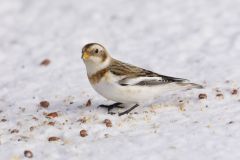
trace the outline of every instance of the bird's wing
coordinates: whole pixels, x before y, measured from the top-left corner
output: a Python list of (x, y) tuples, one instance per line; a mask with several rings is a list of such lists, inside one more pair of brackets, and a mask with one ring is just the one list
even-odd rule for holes
[(188, 82), (188, 80), (180, 78), (171, 77), (158, 74), (151, 71), (147, 70), (128, 64), (115, 60), (110, 64), (109, 68), (110, 72), (114, 74), (115, 75), (121, 76), (122, 78), (123, 79), (119, 80), (119, 84), (123, 86), (132, 85), (150, 86), (159, 85), (175, 82)]

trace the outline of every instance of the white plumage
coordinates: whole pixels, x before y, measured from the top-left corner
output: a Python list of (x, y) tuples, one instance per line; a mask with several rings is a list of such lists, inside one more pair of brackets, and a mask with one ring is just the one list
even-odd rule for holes
[[(119, 85), (118, 82), (122, 78), (107, 72), (107, 74), (105, 77), (101, 79), (99, 83), (95, 84), (92, 84), (92, 87), (100, 94), (107, 99), (112, 101), (124, 103), (129, 104), (141, 104), (147, 101), (150, 101), (155, 98), (159, 97), (163, 94), (169, 91), (172, 91), (182, 89), (187, 89), (193, 87), (190, 85), (182, 86), (178, 85), (175, 83), (171, 83), (160, 85), (148, 86), (132, 85), (142, 80), (147, 80), (152, 79), (152, 77), (140, 77), (128, 79), (130, 80), (125, 83), (130, 85), (123, 86)], [(154, 79), (158, 79), (157, 77), (153, 77), (153, 80)]]
[[(84, 45), (82, 57), (86, 66), (88, 77), (93, 88), (101, 95), (109, 100), (117, 102), (116, 104), (107, 106), (105, 105), (100, 105), (108, 108), (109, 110), (119, 105), (119, 103), (130, 104), (140, 104), (158, 97), (167, 92), (181, 89), (202, 88), (202, 86), (197, 84), (191, 83), (190, 84), (188, 80), (184, 79), (166, 76), (155, 73), (123, 62), (114, 59), (109, 55), (107, 51), (102, 45), (94, 43)], [(139, 105), (135, 105), (135, 106), (121, 114), (129, 113), (133, 109)]]

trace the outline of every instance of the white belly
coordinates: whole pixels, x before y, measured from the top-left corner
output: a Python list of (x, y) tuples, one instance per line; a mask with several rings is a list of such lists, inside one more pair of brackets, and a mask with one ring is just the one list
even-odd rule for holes
[(106, 83), (102, 82), (92, 87), (96, 90), (96, 91), (104, 97), (108, 99), (116, 102), (127, 103), (138, 103), (145, 100), (149, 100), (153, 98), (152, 94), (146, 94), (146, 90), (141, 89), (136, 87), (120, 86), (121, 85)]
[(119, 102), (128, 104), (132, 104), (145, 102), (153, 99), (154, 98), (159, 97), (162, 92), (165, 91), (166, 91), (166, 86), (151, 86), (153, 87), (145, 86), (122, 86), (120, 85), (116, 82), (110, 81), (104, 78), (100, 81), (100, 82), (94, 85), (92, 85), (95, 90), (104, 97), (109, 100), (116, 101), (114, 102)]

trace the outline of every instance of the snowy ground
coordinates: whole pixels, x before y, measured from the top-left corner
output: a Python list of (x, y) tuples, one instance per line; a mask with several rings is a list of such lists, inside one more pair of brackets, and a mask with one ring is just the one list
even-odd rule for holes
[[(129, 159), (200, 160), (204, 159), (235, 160), (240, 158), (240, 115), (240, 96), (231, 94), (232, 89), (238, 89), (240, 81), (239, 67), (240, 51), (240, 0), (130, 0), (99, 0), (93, 1), (67, 0), (0, 0), (0, 145), (0, 160), (18, 160), (25, 159), (24, 150), (30, 150), (33, 154), (33, 159), (67, 160), (92, 159)], [(132, 114), (120, 117), (113, 115), (108, 115), (104, 109), (97, 108), (99, 104), (111, 103), (94, 92), (87, 79), (85, 67), (81, 59), (81, 47), (88, 42), (98, 42), (106, 46), (112, 55), (117, 58), (163, 74), (190, 79), (195, 82), (205, 84), (206, 89), (172, 93), (161, 97), (148, 106), (143, 106), (135, 110), (138, 114)], [(43, 100), (47, 100), (50, 104), (49, 108), (43, 108), (38, 105)], [(205, 93), (209, 96), (207, 100), (198, 100), (199, 93)], [(46, 58), (52, 61), (47, 67), (39, 64)], [(57, 112), (59, 117), (47, 118), (46, 113)], [(106, 127), (103, 119), (110, 119), (113, 127)], [(88, 136), (82, 137), (78, 134), (83, 129), (87, 130)], [(53, 142), (48, 141), (48, 137), (57, 137), (61, 139)], [(86, 107), (86, 103), (89, 98), (92, 102), (91, 106)], [(223, 94), (224, 98), (215, 97), (219, 92)], [(85, 116), (86, 122), (80, 122)]]

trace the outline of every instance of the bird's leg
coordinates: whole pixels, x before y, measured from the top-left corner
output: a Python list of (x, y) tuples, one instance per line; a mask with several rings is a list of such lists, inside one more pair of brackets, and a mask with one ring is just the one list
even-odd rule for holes
[(132, 110), (139, 106), (140, 105), (136, 104), (134, 106), (125, 111), (118, 114), (120, 116), (130, 113)]
[(106, 108), (108, 109), (108, 113), (110, 113), (110, 111), (114, 108), (124, 108), (122, 105), (121, 107), (122, 103), (113, 103), (115, 104), (107, 105), (100, 105), (97, 107)]

